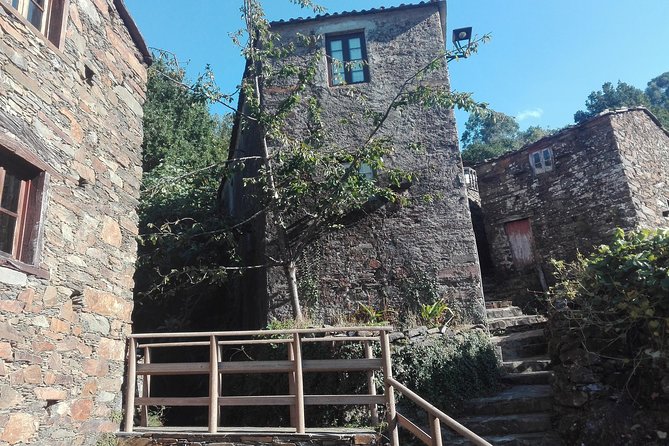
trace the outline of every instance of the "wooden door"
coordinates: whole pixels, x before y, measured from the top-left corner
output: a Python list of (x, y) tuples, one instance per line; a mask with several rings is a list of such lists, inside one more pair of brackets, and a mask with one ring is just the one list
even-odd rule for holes
[(516, 268), (520, 269), (533, 264), (534, 262), (533, 238), (529, 218), (505, 223), (505, 231), (508, 238), (513, 261)]

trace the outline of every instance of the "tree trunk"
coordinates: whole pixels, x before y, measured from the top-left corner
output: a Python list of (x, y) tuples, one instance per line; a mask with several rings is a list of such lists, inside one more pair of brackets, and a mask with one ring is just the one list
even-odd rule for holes
[(285, 267), (284, 265), (284, 271), (289, 288), (291, 304), (293, 312), (293, 316), (297, 322), (301, 322), (303, 319), (299, 297), (296, 273), (297, 267), (294, 261), (290, 261)]

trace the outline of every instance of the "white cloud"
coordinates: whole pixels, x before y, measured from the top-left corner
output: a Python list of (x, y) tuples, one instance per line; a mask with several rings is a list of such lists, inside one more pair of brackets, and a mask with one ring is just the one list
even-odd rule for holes
[(531, 109), (525, 110), (517, 114), (516, 119), (519, 123), (525, 120), (533, 118), (536, 119), (540, 118), (543, 114), (544, 113), (543, 109), (539, 108), (534, 108), (536, 109)]

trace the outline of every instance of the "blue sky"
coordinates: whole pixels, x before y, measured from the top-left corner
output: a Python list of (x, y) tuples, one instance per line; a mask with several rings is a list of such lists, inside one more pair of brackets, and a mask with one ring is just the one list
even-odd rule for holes
[[(489, 103), (493, 109), (518, 117), (522, 129), (532, 124), (557, 128), (573, 123), (573, 112), (583, 108), (587, 95), (607, 81), (623, 81), (643, 89), (651, 78), (669, 70), (669, 0), (449, 0), (448, 5), (448, 29), (473, 25), (475, 34), (491, 33), (492, 39), (474, 57), (453, 63), (449, 66), (453, 90), (474, 92), (476, 100)], [(176, 54), (181, 63), (188, 63), (189, 76), (194, 77), (208, 64), (212, 65), (218, 83), (224, 92), (233, 92), (242, 75), (243, 61), (238, 49), (231, 42), (229, 34), (241, 27), (240, 12), (241, 0), (125, 0), (149, 46), (168, 50)], [(330, 12), (357, 10), (415, 2), (411, 0), (320, 0)], [(311, 14), (285, 0), (264, 0), (269, 20), (285, 19)], [(462, 130), (467, 114), (457, 113), (458, 127)]]

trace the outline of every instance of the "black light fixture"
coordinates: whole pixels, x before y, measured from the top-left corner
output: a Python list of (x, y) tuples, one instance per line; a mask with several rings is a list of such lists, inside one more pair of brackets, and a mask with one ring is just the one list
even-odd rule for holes
[(472, 27), (465, 27), (463, 28), (454, 29), (452, 38), (455, 50), (452, 54), (447, 57), (449, 61), (453, 59), (463, 57), (463, 58), (467, 57), (472, 37)]

